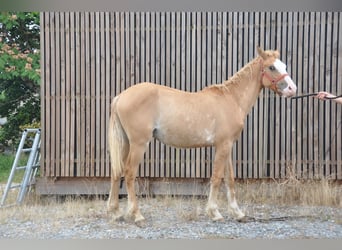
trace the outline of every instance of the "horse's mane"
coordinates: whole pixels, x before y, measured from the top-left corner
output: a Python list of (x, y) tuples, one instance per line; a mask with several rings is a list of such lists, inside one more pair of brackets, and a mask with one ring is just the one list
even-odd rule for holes
[(208, 90), (209, 91), (215, 92), (217, 94), (223, 94), (226, 92), (230, 92), (236, 87), (240, 81), (241, 83), (241, 79), (245, 79), (247, 77), (251, 78), (255, 65), (259, 62), (258, 57), (248, 63), (242, 68), (227, 80), (220, 84), (214, 84), (207, 87), (203, 89), (204, 91)]

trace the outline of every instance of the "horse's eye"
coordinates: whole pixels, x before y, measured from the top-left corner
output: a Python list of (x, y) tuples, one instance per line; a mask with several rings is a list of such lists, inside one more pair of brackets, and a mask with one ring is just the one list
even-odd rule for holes
[(268, 67), (270, 68), (269, 69), (272, 71), (276, 70), (274, 69), (276, 68), (272, 65)]

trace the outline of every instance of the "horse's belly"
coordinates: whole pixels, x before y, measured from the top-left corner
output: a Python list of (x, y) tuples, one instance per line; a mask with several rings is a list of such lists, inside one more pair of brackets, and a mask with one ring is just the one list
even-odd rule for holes
[(214, 136), (213, 132), (206, 130), (200, 131), (202, 132), (183, 131), (179, 130), (172, 131), (163, 131), (156, 129), (153, 134), (153, 136), (164, 144), (176, 147), (183, 148), (201, 147), (208, 146), (212, 146), (214, 143), (215, 136)]

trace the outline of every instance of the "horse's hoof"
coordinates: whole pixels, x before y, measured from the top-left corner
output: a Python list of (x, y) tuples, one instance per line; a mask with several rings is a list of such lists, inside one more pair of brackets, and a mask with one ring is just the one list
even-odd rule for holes
[(240, 218), (235, 219), (238, 220), (236, 221), (241, 223), (254, 222), (255, 220), (255, 218), (254, 217), (246, 216), (246, 215)]
[(123, 222), (124, 220), (124, 216), (122, 215), (115, 215), (114, 217), (113, 215), (113, 220), (117, 222)]
[(225, 219), (221, 216), (219, 216), (212, 218), (212, 221), (217, 222), (223, 222), (224, 220)]
[(207, 208), (206, 210), (207, 214), (212, 220), (213, 221), (223, 221), (224, 219), (222, 215), (220, 213), (216, 208)]
[(135, 220), (135, 225), (139, 227), (145, 227), (146, 225), (146, 220), (144, 219), (138, 219), (140, 220)]

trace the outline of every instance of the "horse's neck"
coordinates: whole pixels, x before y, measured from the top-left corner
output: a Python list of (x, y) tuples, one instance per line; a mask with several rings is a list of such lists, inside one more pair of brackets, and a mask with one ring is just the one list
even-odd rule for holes
[(249, 113), (260, 93), (262, 87), (260, 82), (261, 80), (261, 73), (259, 59), (257, 58), (252, 61), (245, 66), (238, 72), (228, 81), (225, 84), (229, 90), (230, 98), (234, 98), (239, 106), (245, 113), (245, 114)]

